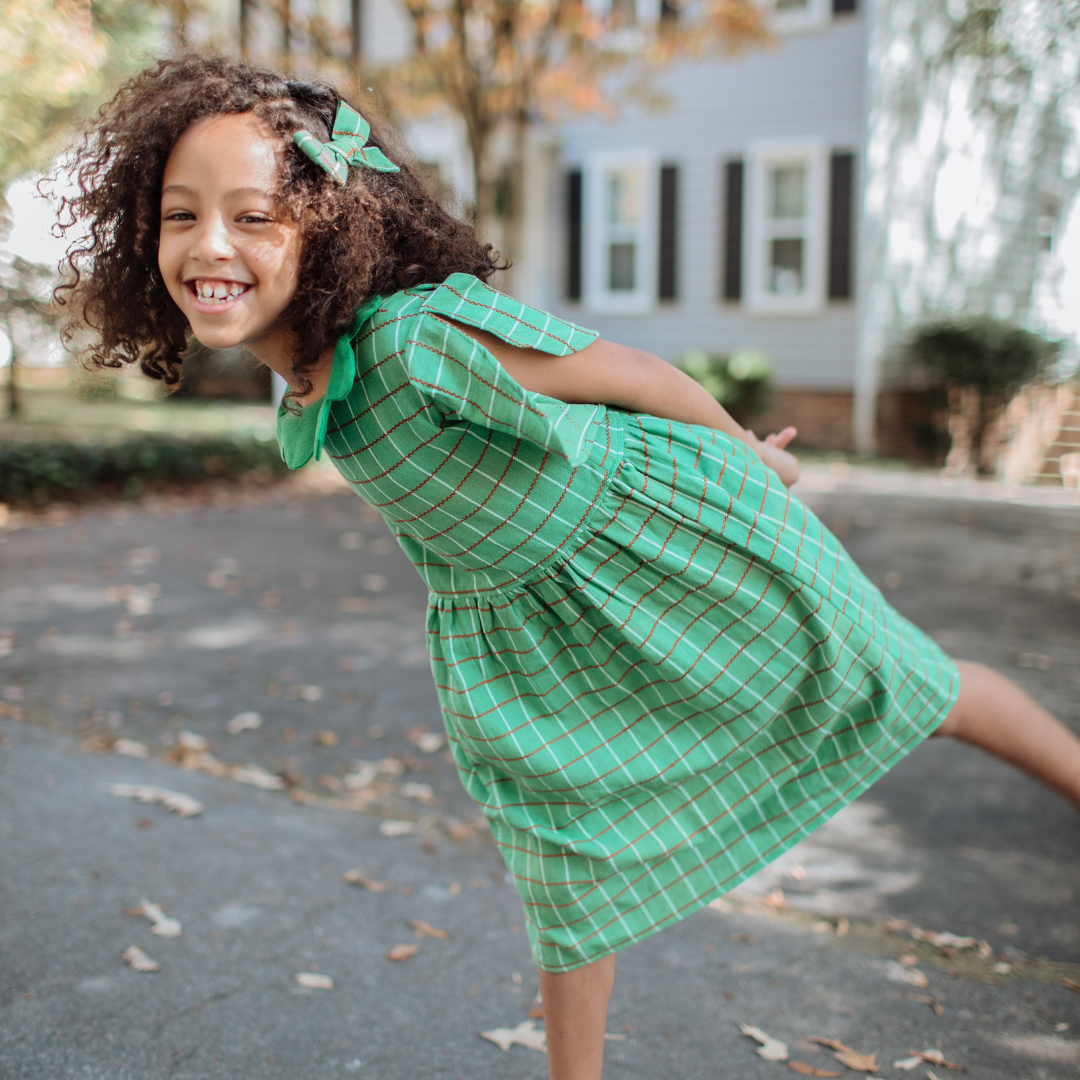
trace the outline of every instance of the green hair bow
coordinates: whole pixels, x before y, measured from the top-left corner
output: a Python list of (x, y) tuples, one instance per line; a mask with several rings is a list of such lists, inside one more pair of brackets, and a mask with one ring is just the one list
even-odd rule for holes
[(400, 168), (388, 160), (381, 150), (376, 147), (365, 145), (371, 128), (362, 117), (344, 102), (340, 102), (335, 116), (333, 134), (330, 142), (322, 142), (306, 130), (297, 131), (293, 137), (296, 144), (307, 157), (329, 173), (338, 184), (344, 186), (347, 180), (349, 165), (361, 165), (380, 172), (397, 172)]

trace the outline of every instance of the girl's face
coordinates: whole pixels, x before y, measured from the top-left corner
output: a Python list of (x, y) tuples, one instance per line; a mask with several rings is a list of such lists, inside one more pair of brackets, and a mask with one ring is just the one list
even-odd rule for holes
[(189, 321), (195, 337), (206, 346), (217, 349), (246, 344), (258, 356), (280, 352), (286, 330), (279, 318), (296, 291), (300, 245), (300, 225), (285, 215), (272, 196), (278, 177), (277, 143), (268, 127), (251, 113), (203, 118), (182, 133), (167, 162), (163, 179), (158, 264), (169, 294)]

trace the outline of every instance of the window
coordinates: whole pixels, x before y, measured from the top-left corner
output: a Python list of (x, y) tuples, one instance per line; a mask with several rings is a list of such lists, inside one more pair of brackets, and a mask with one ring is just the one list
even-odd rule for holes
[(747, 305), (751, 310), (766, 313), (805, 313), (819, 310), (823, 305), (825, 194), (825, 154), (818, 144), (773, 144), (754, 147), (749, 155), (750, 172), (747, 259)]
[(771, 0), (771, 12), (770, 25), (775, 31), (783, 33), (819, 29), (829, 24), (833, 7), (833, 0)]
[(651, 307), (656, 277), (655, 233), (656, 229), (654, 168), (646, 155), (600, 155), (591, 161), (587, 170), (584, 216), (589, 231), (585, 262), (586, 302), (591, 310), (617, 312), (644, 311)]

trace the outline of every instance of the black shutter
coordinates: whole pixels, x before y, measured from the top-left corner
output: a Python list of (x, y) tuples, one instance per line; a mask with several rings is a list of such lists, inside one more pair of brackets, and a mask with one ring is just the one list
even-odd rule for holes
[(857, 0), (833, 0), (833, 14), (840, 14), (855, 13), (857, 6)]
[(727, 161), (724, 170), (724, 216), (722, 279), (722, 295), (724, 300), (738, 302), (742, 295), (742, 251), (744, 164), (741, 159)]
[(660, 170), (660, 190), (658, 256), (658, 299), (663, 300), (676, 300), (677, 293), (678, 165), (663, 165)]
[(568, 171), (566, 178), (566, 238), (567, 244), (565, 290), (566, 299), (580, 301), (582, 294), (582, 172), (579, 168)]
[(853, 292), (853, 204), (854, 154), (847, 152), (832, 153), (830, 167), (830, 194), (828, 272), (828, 297), (833, 300), (851, 299)]

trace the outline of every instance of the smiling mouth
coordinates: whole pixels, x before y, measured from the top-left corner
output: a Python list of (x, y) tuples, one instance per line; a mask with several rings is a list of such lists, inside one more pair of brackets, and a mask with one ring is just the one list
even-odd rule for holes
[(186, 286), (195, 298), (201, 303), (208, 306), (227, 305), (246, 293), (252, 286), (246, 283), (217, 279), (193, 279), (186, 282)]

